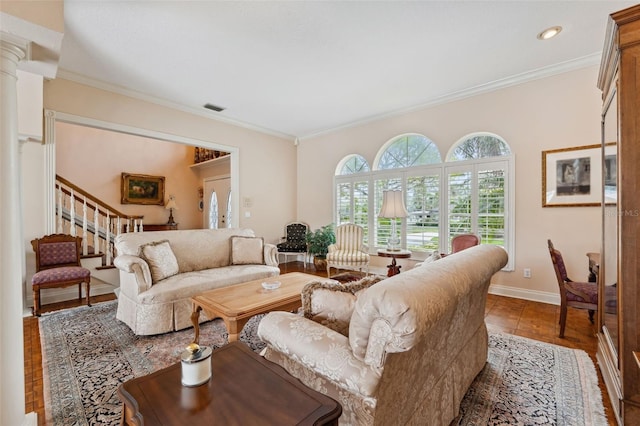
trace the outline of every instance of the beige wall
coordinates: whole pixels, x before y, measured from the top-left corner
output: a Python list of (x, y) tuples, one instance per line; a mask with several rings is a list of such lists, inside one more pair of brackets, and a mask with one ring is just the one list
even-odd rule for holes
[(296, 185), (295, 180), (296, 148), (292, 141), (151, 103), (61, 79), (44, 82), (44, 108), (116, 124), (155, 131), (237, 148), (239, 155), (239, 198), (240, 202), (239, 223), (241, 227), (251, 228), (268, 242), (278, 242), (286, 223), (296, 219), (295, 204)]
[(145, 224), (162, 224), (168, 221), (169, 213), (163, 206), (153, 205), (121, 204), (121, 172), (165, 177), (165, 201), (173, 194), (179, 209), (174, 212), (174, 218), (179, 224), (179, 229), (193, 229), (202, 227), (202, 214), (198, 210), (198, 187), (202, 185), (199, 176), (188, 167), (193, 163), (193, 148), (190, 146), (116, 132), (59, 122), (56, 125), (56, 173), (65, 178), (122, 213), (130, 215), (143, 215)]
[(64, 5), (63, 0), (2, 0), (0, 3), (0, 11), (14, 16), (29, 22), (31, 22), (44, 28), (50, 29), (60, 33), (64, 32)]
[[(563, 251), (570, 275), (575, 280), (587, 280), (587, 251), (599, 251), (600, 227), (600, 209), (596, 207), (541, 208), (541, 151), (551, 149), (599, 143), (601, 94), (596, 87), (598, 67), (588, 68), (534, 81), (466, 99), (368, 123), (301, 141), (298, 150), (298, 210), (300, 219), (307, 221), (314, 228), (332, 221), (333, 191), (332, 176), (339, 161), (348, 154), (357, 153), (363, 155), (372, 165), (379, 148), (390, 139), (402, 133), (413, 132), (424, 134), (437, 144), (444, 159), (450, 147), (462, 137), (473, 132), (486, 131), (500, 135), (508, 142), (515, 156), (516, 184), (516, 217), (515, 272), (500, 272), (494, 279), (494, 284), (509, 286), (509, 294), (531, 297), (543, 300), (558, 294), (557, 285), (547, 249), (547, 238), (551, 238), (557, 248)], [(523, 279), (523, 268), (529, 268), (533, 271), (530, 279)]]

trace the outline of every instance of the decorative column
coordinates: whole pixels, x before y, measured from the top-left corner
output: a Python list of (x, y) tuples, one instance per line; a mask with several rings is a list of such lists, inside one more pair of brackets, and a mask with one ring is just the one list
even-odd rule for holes
[(22, 226), (20, 189), (20, 164), (17, 109), (17, 64), (29, 54), (29, 43), (23, 39), (1, 32), (0, 37), (0, 180), (2, 184), (0, 192), (0, 322), (2, 329), (0, 336), (0, 375), (3, 384), (0, 388), (0, 425), (22, 425), (25, 419), (23, 317), (23, 298), (22, 294), (23, 274), (22, 268), (24, 253), (22, 238)]

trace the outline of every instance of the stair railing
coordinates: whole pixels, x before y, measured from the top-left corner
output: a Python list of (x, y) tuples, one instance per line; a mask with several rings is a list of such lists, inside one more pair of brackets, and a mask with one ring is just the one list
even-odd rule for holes
[(123, 232), (137, 232), (143, 230), (143, 215), (129, 215), (119, 211), (61, 176), (56, 175), (56, 227), (58, 233), (67, 233), (73, 236), (80, 234), (82, 238), (82, 249), (84, 257), (89, 254), (89, 240), (93, 239), (93, 254), (104, 253), (103, 265), (111, 265), (115, 254), (113, 243), (115, 237)]

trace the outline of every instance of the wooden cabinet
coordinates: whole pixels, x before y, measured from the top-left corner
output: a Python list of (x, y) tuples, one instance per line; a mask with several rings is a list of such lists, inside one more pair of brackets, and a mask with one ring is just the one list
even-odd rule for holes
[(602, 241), (598, 280), (599, 289), (597, 361), (605, 382), (618, 423), (628, 425), (640, 425), (640, 366), (635, 356), (640, 349), (640, 251), (637, 246), (640, 241), (640, 146), (640, 4), (611, 15), (609, 19), (598, 84), (603, 93), (602, 136), (603, 203), (602, 208)]

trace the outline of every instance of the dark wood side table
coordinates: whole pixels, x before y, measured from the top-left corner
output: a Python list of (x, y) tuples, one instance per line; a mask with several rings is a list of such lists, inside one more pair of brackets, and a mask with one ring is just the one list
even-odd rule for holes
[(397, 265), (396, 258), (411, 258), (411, 251), (407, 250), (399, 250), (393, 251), (385, 249), (377, 249), (377, 254), (382, 257), (391, 257), (393, 262), (389, 265), (387, 265), (388, 269), (388, 277), (390, 277), (400, 273), (401, 266)]
[(206, 383), (196, 387), (186, 387), (181, 385), (181, 365), (178, 363), (157, 372), (125, 382), (118, 389), (118, 396), (123, 402), (123, 414), (121, 425), (207, 425), (212, 424), (229, 426), (238, 425), (338, 425), (338, 419), (342, 412), (342, 407), (337, 401), (305, 386), (279, 366), (266, 360), (248, 348), (244, 343), (235, 342), (213, 351), (211, 358), (212, 368), (212, 378)]

